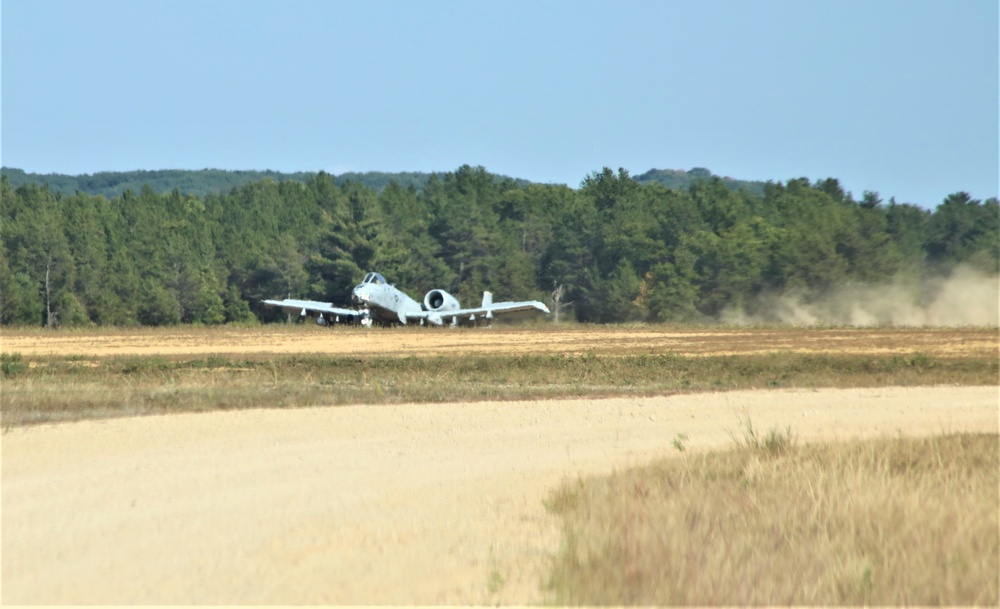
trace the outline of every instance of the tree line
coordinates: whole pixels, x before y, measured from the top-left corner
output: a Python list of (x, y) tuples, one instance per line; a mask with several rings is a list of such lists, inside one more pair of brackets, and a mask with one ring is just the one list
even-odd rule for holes
[[(138, 191), (148, 185), (154, 192), (164, 194), (176, 189), (183, 193), (202, 197), (211, 194), (224, 193), (247, 184), (267, 178), (277, 182), (288, 181), (307, 182), (316, 176), (317, 172), (244, 171), (211, 169), (193, 170), (159, 170), (107, 171), (81, 175), (29, 173), (17, 168), (2, 167), (0, 173), (6, 175), (14, 189), (29, 183), (46, 185), (55, 193), (70, 195), (80, 192), (113, 198), (128, 190)], [(433, 174), (424, 172), (345, 172), (333, 177), (339, 186), (348, 181), (359, 182), (379, 192), (393, 181), (404, 187), (412, 186), (420, 191)], [(664, 170), (650, 170), (648, 178), (676, 187), (704, 175), (708, 170), (696, 170), (691, 172)], [(763, 184), (733, 180), (734, 186)], [(530, 184), (525, 180), (516, 180), (521, 185)], [(638, 180), (646, 179), (644, 173)]]
[(225, 192), (200, 195), (156, 192), (148, 185), (110, 197), (79, 192), (69, 195), (31, 182), (14, 187), (6, 175), (0, 181), (0, 323), (7, 325), (155, 325), (274, 321), (282, 314), (261, 307), (261, 299), (295, 297), (347, 304), (350, 290), (368, 270), (376, 270), (419, 299), (429, 289), (445, 288), (465, 303), (477, 303), (486, 289), (499, 299), (537, 299), (548, 303), (561, 318), (583, 322), (702, 321), (715, 318), (728, 306), (754, 313), (762, 295), (794, 289), (818, 295), (845, 285), (944, 275), (960, 263), (993, 275), (1000, 270), (1000, 205), (995, 197), (981, 202), (961, 192), (950, 195), (933, 211), (881, 199), (877, 193), (865, 192), (860, 201), (845, 193), (836, 179), (768, 182), (758, 191), (735, 189), (717, 176), (691, 182), (683, 190), (635, 180), (624, 169), (594, 171), (575, 189), (563, 185), (533, 184), (493, 175), (481, 167), (463, 166), (453, 172), (429, 175), (421, 188), (391, 180), (380, 189), (320, 172), (300, 181), (256, 180)]
[[(47, 185), (53, 192), (69, 196), (76, 193), (101, 194), (110, 199), (128, 190), (139, 191), (146, 185), (158, 193), (168, 193), (177, 188), (181, 193), (199, 196), (225, 192), (268, 177), (276, 182), (289, 181), (307, 182), (316, 176), (317, 172), (239, 171), (211, 169), (193, 170), (159, 170), (107, 171), (81, 175), (29, 173), (17, 168), (2, 167), (0, 173), (6, 175), (14, 189), (29, 183)], [(358, 182), (375, 190), (379, 193), (393, 181), (405, 188), (411, 186), (420, 191), (433, 175), (442, 178), (444, 174), (421, 172), (384, 172), (369, 171), (342, 173), (333, 177), (339, 186), (348, 181)], [(696, 167), (689, 170), (653, 169), (633, 177), (635, 181), (643, 184), (657, 183), (672, 189), (687, 190), (693, 182), (715, 177), (709, 169)], [(720, 179), (733, 190), (744, 190), (757, 195), (762, 195), (766, 182), (738, 180), (726, 177)], [(532, 183), (528, 180), (516, 179), (518, 186), (526, 186)]]

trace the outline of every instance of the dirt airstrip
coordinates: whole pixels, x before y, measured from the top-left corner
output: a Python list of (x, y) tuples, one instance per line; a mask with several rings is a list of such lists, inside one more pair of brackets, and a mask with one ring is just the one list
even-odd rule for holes
[[(481, 604), (530, 604), (542, 600), (547, 559), (559, 546), (559, 529), (542, 504), (548, 492), (561, 481), (678, 454), (671, 441), (684, 433), (689, 451), (725, 447), (748, 416), (758, 429), (788, 426), (802, 441), (999, 429), (1000, 389), (994, 386), (740, 392), (634, 399), (367, 406), (183, 414), (14, 428), (2, 435), (2, 602), (10, 604), (261, 604)], [(526, 328), (452, 331), (324, 329), (301, 327), (270, 329), (49, 333), (3, 333), (0, 349), (5, 353), (102, 356), (156, 353), (179, 357), (211, 353), (315, 353), (427, 355), (442, 351), (487, 352), (502, 349), (542, 352), (758, 352), (762, 350), (850, 351), (880, 353), (997, 353), (996, 330), (880, 330), (679, 332), (638, 330), (539, 332)]]
[(463, 353), (670, 353), (680, 355), (752, 354), (769, 352), (901, 354), (918, 353), (936, 357), (998, 355), (1000, 334), (996, 328), (854, 328), (814, 329), (810, 328), (730, 329), (723, 330), (572, 326), (544, 329), (538, 327), (500, 326), (492, 328), (466, 329), (405, 327), (368, 329), (346, 326), (323, 328), (306, 323), (288, 326), (139, 329), (113, 331), (87, 330), (53, 332), (40, 330), (22, 331), (5, 330), (0, 337), (0, 352), (26, 355), (93, 356), (137, 355), (196, 356), (219, 354), (316, 353), (355, 356), (414, 356)]

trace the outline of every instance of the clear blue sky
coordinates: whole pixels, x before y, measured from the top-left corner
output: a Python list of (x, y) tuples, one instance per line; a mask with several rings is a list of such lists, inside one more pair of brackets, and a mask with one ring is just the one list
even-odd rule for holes
[(998, 195), (998, 55), (998, 4), (996, 0), (550, 0), (506, 1), (2, 0), (2, 164), (31, 172), (90, 173), (106, 170), (219, 168), (294, 171), (451, 171), (465, 163), (519, 178), (577, 186), (590, 172), (622, 166), (635, 175), (649, 169), (706, 167), (718, 174), (743, 179), (836, 178), (859, 199), (865, 189), (930, 208), (960, 189), (979, 199)]

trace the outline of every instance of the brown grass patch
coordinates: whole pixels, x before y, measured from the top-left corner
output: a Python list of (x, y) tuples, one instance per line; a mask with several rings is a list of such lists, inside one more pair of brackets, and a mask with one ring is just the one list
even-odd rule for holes
[(901, 438), (798, 447), (790, 436), (771, 432), (776, 444), (748, 440), (729, 452), (688, 455), (605, 477), (566, 484), (550, 498), (549, 507), (564, 519), (564, 542), (550, 581), (551, 600), (559, 604), (618, 605), (997, 605), (1000, 564), (1000, 441), (997, 434), (961, 434), (922, 439)]

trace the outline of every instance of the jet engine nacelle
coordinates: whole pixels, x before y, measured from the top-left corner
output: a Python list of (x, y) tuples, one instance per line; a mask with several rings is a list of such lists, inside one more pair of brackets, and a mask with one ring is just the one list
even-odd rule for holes
[(447, 292), (443, 290), (437, 289), (427, 293), (423, 301), (424, 308), (429, 311), (433, 311), (442, 312), (458, 310), (461, 308), (458, 300)]

